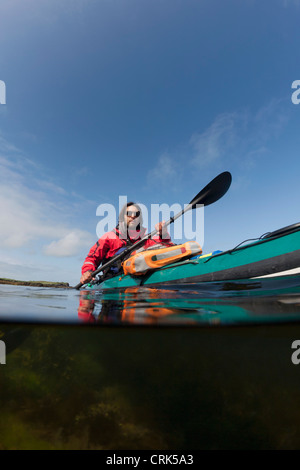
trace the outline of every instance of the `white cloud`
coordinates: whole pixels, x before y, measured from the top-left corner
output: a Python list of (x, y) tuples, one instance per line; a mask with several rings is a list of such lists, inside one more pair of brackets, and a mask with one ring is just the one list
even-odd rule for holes
[(183, 177), (184, 173), (188, 171), (188, 179), (193, 173), (197, 175), (205, 170), (222, 170), (234, 164), (245, 172), (255, 167), (262, 158), (269, 157), (273, 143), (288, 123), (290, 109), (286, 107), (286, 100), (275, 99), (255, 112), (244, 110), (228, 113), (219, 114), (210, 125), (202, 131), (194, 133), (186, 144), (181, 146), (184, 150), (175, 150), (172, 154), (164, 153), (160, 156), (155, 167), (149, 171), (147, 177), (148, 183), (164, 185), (169, 189), (178, 187), (179, 179)]
[(73, 230), (62, 237), (58, 240), (52, 242), (44, 248), (44, 253), (49, 256), (64, 257), (68, 257), (76, 255), (83, 247), (87, 248), (92, 246), (93, 241), (89, 233), (81, 230)]
[(56, 193), (57, 194), (63, 195), (67, 195), (67, 193), (65, 189), (59, 186), (51, 181), (43, 181), (37, 180), (36, 183), (39, 186), (44, 190), (49, 190)]
[[(27, 248), (31, 242), (35, 242), (37, 246), (48, 244), (45, 249), (45, 253), (50, 256), (74, 256), (79, 253), (94, 241), (90, 233), (77, 227), (71, 226), (67, 221), (68, 212), (72, 212), (72, 200), (60, 204), (59, 196), (67, 196), (66, 191), (44, 177), (39, 168), (29, 160), (21, 156), (16, 148), (8, 143), (1, 137), (0, 144), (0, 245), (9, 249)], [(10, 152), (13, 152), (9, 156), (5, 156)]]
[(191, 146), (194, 154), (192, 158), (191, 163), (199, 168), (202, 168), (211, 164), (214, 164), (220, 160), (226, 153), (229, 148), (234, 146), (237, 140), (236, 129), (237, 116), (234, 112), (233, 114), (225, 114), (218, 116), (210, 127), (203, 132), (194, 134), (190, 141)]
[(150, 186), (154, 185), (167, 186), (169, 189), (175, 186), (178, 181), (179, 176), (180, 172), (178, 170), (178, 164), (175, 159), (171, 157), (168, 153), (163, 153), (159, 158), (156, 166), (149, 171), (147, 175), (147, 181)]
[(284, 103), (279, 100), (274, 100), (260, 108), (255, 114), (249, 111), (245, 111), (223, 114), (217, 116), (212, 124), (205, 130), (201, 133), (197, 133), (193, 135), (190, 141), (191, 153), (190, 161), (191, 165), (198, 169), (202, 169), (211, 165), (222, 165), (226, 160), (226, 164), (234, 159), (246, 168), (253, 165), (256, 159), (261, 158), (264, 154), (268, 154), (268, 143), (279, 135), (287, 124), (289, 116), (289, 111), (284, 107)]
[(24, 186), (14, 183), (9, 185), (5, 184), (0, 184), (0, 204), (1, 208), (0, 217), (0, 242), (2, 246), (17, 248), (26, 245), (29, 241), (43, 237), (55, 237), (60, 230), (48, 221), (45, 212), (43, 215), (43, 210), (46, 212), (46, 207), (43, 209), (43, 205), (40, 201), (38, 192), (29, 191)]

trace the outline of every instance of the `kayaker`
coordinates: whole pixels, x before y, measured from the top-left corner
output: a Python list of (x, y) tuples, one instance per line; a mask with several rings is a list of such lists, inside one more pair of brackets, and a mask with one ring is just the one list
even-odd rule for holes
[[(121, 209), (119, 216), (119, 221), (117, 227), (113, 230), (103, 235), (90, 250), (81, 268), (82, 275), (80, 281), (83, 285), (88, 282), (93, 278), (93, 272), (99, 267), (102, 262), (103, 266), (107, 261), (117, 254), (120, 250), (132, 245), (141, 239), (145, 234), (146, 230), (143, 226), (142, 212), (140, 206), (133, 202), (129, 202)], [(158, 244), (166, 246), (170, 246), (174, 245), (166, 228), (165, 221), (162, 221), (154, 226), (158, 233), (152, 238), (145, 240), (144, 248), (148, 248), (153, 245)]]

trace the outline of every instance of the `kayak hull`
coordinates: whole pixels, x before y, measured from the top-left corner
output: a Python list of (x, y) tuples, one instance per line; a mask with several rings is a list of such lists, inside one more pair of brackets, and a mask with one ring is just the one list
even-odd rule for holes
[(143, 276), (121, 275), (111, 278), (91, 287), (100, 289), (123, 288), (142, 285), (162, 285), (223, 281), (254, 278), (279, 274), (300, 267), (300, 225), (296, 223), (294, 231), (281, 229), (275, 232), (274, 238), (270, 235), (255, 242), (246, 244), (225, 252), (195, 257), (185, 261), (174, 263), (157, 270), (150, 272)]

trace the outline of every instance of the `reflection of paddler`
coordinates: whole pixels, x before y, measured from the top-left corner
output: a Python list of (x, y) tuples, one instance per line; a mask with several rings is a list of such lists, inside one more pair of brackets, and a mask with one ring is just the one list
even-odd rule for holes
[(95, 305), (95, 300), (91, 299), (88, 298), (85, 291), (81, 291), (80, 293), (80, 297), (78, 311), (78, 318), (83, 321), (87, 323), (88, 322), (95, 322), (95, 318), (93, 314), (94, 309)]
[(120, 323), (120, 310), (119, 306), (114, 302), (108, 302), (103, 299), (98, 301), (94, 298), (90, 298), (91, 292), (89, 291), (81, 291), (80, 296), (78, 311), (78, 318), (82, 321), (86, 323), (95, 323), (99, 322), (104, 323)]
[[(125, 322), (136, 323), (138, 320), (139, 312), (143, 313), (143, 323), (154, 323), (160, 318), (164, 317), (168, 315), (174, 314), (174, 309), (156, 307), (146, 306), (143, 302), (141, 305), (141, 299), (138, 297), (139, 287), (130, 287), (125, 290), (124, 294), (130, 295), (130, 300), (124, 300), (124, 305), (122, 311), (122, 315), (121, 319)], [(147, 302), (155, 299), (159, 299), (158, 294), (161, 290), (152, 288), (147, 289)]]

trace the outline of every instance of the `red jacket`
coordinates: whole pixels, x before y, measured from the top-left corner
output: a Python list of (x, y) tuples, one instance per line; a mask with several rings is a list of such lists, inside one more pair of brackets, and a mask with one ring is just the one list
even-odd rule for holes
[[(86, 257), (81, 270), (82, 274), (88, 271), (95, 271), (103, 260), (107, 260), (114, 256), (119, 249), (126, 246), (127, 244), (126, 240), (119, 238), (117, 231), (112, 231), (103, 235), (90, 250), (87, 257)], [(147, 239), (144, 244), (144, 248), (147, 248), (156, 244), (163, 244), (166, 246), (172, 246), (173, 244), (171, 241), (170, 237), (168, 238), (161, 239), (159, 235), (157, 235), (151, 239)], [(131, 241), (135, 243), (141, 239), (144, 235), (146, 230), (143, 227), (140, 233), (140, 237)]]

